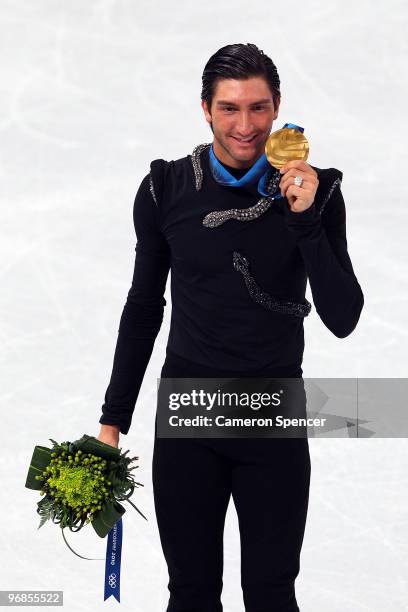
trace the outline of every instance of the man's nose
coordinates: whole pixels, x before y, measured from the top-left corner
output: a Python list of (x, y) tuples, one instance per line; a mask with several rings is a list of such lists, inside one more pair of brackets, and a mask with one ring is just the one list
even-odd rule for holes
[(240, 136), (244, 138), (244, 137), (249, 136), (253, 133), (253, 128), (252, 124), (251, 119), (248, 113), (242, 112), (244, 113), (240, 113), (238, 120), (237, 126), (237, 130)]

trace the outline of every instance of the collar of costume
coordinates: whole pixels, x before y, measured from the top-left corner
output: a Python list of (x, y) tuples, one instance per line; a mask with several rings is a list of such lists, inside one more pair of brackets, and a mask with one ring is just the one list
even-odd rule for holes
[(259, 193), (264, 196), (269, 195), (266, 189), (267, 185), (267, 180), (271, 176), (273, 169), (267, 159), (265, 153), (253, 164), (243, 176), (238, 179), (231, 174), (216, 157), (213, 150), (213, 145), (211, 144), (209, 152), (209, 158), (211, 170), (215, 180), (223, 186), (236, 187), (245, 187), (257, 183), (257, 188)]

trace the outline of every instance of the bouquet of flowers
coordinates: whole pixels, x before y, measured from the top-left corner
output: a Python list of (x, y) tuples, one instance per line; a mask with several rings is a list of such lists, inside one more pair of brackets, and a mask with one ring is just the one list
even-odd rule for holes
[[(130, 499), (136, 486), (144, 486), (135, 480), (131, 472), (139, 466), (130, 466), (139, 457), (127, 458), (128, 452), (104, 443), (93, 437), (84, 434), (78, 441), (59, 443), (49, 437), (53, 444), (51, 448), (40, 446), (35, 446), (28, 472), (25, 487), (39, 491), (43, 497), (37, 504), (37, 512), (41, 518), (38, 529), (48, 520), (59, 525), (65, 542), (72, 552), (82, 558), (88, 559), (75, 552), (68, 543), (64, 534), (64, 527), (75, 532), (91, 522), (96, 534), (102, 538), (109, 534), (108, 547), (106, 561), (119, 543), (118, 560), (120, 565), (120, 551), (122, 532), (122, 517), (126, 510), (120, 502), (125, 501), (132, 505), (144, 519), (148, 520)], [(112, 580), (112, 572), (109, 576), (109, 584), (117, 583), (117, 576)]]

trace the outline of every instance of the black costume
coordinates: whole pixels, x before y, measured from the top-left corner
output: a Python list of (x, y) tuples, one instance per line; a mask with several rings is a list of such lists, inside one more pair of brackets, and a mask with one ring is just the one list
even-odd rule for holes
[[(128, 433), (136, 400), (163, 316), (165, 285), (171, 267), (172, 314), (163, 377), (249, 376), (301, 377), (304, 345), (303, 320), (311, 306), (304, 297), (308, 277), (314, 304), (323, 323), (340, 339), (351, 333), (358, 322), (364, 299), (347, 251), (344, 199), (340, 189), (342, 173), (335, 168), (317, 169), (319, 184), (313, 205), (304, 212), (291, 212), (286, 198), (274, 201), (257, 193), (256, 187), (234, 188), (220, 185), (213, 177), (209, 163), (209, 145), (198, 145), (193, 154), (174, 161), (155, 160), (140, 185), (134, 203), (134, 222), (137, 238), (134, 276), (121, 317), (111, 379), (105, 395), (100, 423), (119, 425), (121, 433)], [(168, 612), (220, 612), (222, 580), (222, 529), (229, 498), (232, 493), (240, 522), (244, 600), (247, 612), (297, 612), (294, 587), (307, 512), (310, 471), (308, 439), (168, 439), (156, 437), (153, 460), (153, 481), (157, 517), (163, 549), (169, 569), (171, 594)], [(272, 194), (281, 176), (275, 171), (270, 184)], [(242, 174), (226, 166), (236, 177)]]

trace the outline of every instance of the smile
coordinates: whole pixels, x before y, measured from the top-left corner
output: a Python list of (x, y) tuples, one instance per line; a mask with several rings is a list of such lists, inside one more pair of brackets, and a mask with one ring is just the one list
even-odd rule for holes
[(233, 137), (239, 144), (244, 145), (252, 143), (257, 136), (258, 135), (255, 135), (249, 138), (242, 139), (235, 137)]

